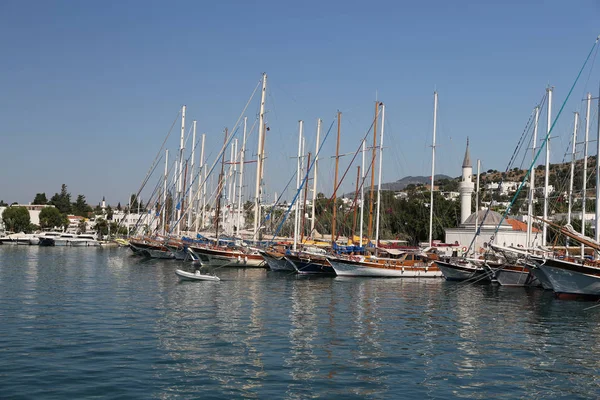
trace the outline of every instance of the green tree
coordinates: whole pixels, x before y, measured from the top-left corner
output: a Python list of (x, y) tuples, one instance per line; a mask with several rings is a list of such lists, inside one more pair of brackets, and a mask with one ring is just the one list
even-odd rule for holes
[(28, 233), (30, 230), (30, 216), (27, 208), (23, 207), (9, 207), (4, 210), (2, 216), (3, 222), (8, 230), (15, 232), (20, 232), (22, 231)]
[(46, 207), (41, 210), (39, 217), (40, 223), (40, 227), (43, 229), (49, 229), (68, 226), (69, 222), (65, 215), (61, 214), (57, 208), (53, 207)]
[(94, 229), (97, 233), (100, 238), (108, 234), (108, 223), (105, 219), (101, 218), (97, 218), (96, 220), (96, 224), (94, 225)]
[(35, 196), (35, 197), (32, 204), (37, 205), (44, 205), (48, 203), (48, 201), (45, 193), (37, 193)]
[(68, 193), (66, 184), (62, 184), (60, 194), (56, 193), (50, 200), (49, 204), (54, 205), (61, 213), (66, 214), (70, 214), (72, 206), (71, 203), (71, 197), (70, 193)]
[(86, 202), (85, 196), (81, 194), (79, 194), (77, 198), (75, 203), (73, 204), (72, 211), (74, 215), (80, 216), (87, 217), (92, 210), (91, 208)]
[(130, 203), (129, 201), (130, 206), (129, 209), (130, 213), (136, 213), (139, 206), (137, 195), (133, 194), (130, 196)]
[(0, 200), (0, 207), (5, 207), (9, 205), (3, 201), (5, 200)]

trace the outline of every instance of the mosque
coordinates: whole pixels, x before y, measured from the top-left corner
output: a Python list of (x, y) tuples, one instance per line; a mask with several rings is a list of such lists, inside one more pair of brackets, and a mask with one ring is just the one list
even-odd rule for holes
[[(445, 229), (445, 243), (458, 243), (465, 249), (473, 243), (471, 247), (482, 253), (484, 244), (489, 242), (494, 235), (494, 243), (505, 246), (527, 247), (527, 224), (509, 217), (502, 219), (502, 215), (492, 210), (481, 210), (471, 213), (472, 195), (474, 191), (474, 184), (472, 178), (472, 166), (469, 149), (469, 143), (468, 138), (462, 169), (462, 176), (459, 187), (461, 206), (461, 222), (458, 227)], [(542, 245), (542, 235), (538, 229), (532, 227), (531, 246), (536, 247)], [(474, 240), (477, 225), (481, 225), (480, 232), (475, 241)]]

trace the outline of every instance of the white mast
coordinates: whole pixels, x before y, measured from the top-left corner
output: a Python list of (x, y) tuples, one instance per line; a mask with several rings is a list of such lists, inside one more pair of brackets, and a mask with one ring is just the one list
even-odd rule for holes
[[(166, 228), (167, 196), (167, 192), (168, 170), (168, 149), (166, 149), (165, 152), (165, 165), (164, 174), (163, 197), (163, 201), (162, 222), (163, 234), (166, 235), (167, 231), (166, 232)], [(128, 212), (129, 214), (129, 210), (128, 208)], [(129, 225), (126, 226), (129, 227)]]
[[(303, 127), (303, 122), (301, 119), (299, 122), (298, 150), (297, 167), (297, 181), (296, 188), (298, 192), (300, 188), (301, 163), (302, 151)], [(296, 251), (297, 249), (298, 229), (299, 225), (300, 214), (299, 201), (296, 201), (294, 206), (295, 212), (294, 227), (293, 250)]]
[[(588, 150), (589, 136), (591, 104), (592, 96), (590, 92), (587, 95), (586, 120), (585, 134), (584, 145), (584, 166), (583, 173), (582, 202), (581, 225), (581, 234), (585, 236), (585, 226), (586, 206), (587, 178), (588, 156)], [(581, 257), (584, 257), (584, 246), (582, 243), (581, 248)]]
[(242, 211), (242, 197), (243, 181), (243, 177), (245, 157), (246, 146), (247, 124), (247, 117), (244, 117), (244, 124), (243, 133), (242, 148), (240, 154), (240, 176), (239, 181), (238, 200), (237, 221), (236, 225), (237, 229), (236, 236), (240, 236), (241, 215)]
[(480, 171), (481, 163), (479, 158), (477, 161), (477, 177), (476, 182), (475, 205), (476, 206), (475, 213), (475, 226), (474, 247), (473, 252), (476, 253), (478, 252), (478, 247), (477, 243), (479, 224), (479, 202), (480, 180)]
[(438, 96), (437, 91), (434, 91), (434, 109), (433, 130), (432, 153), (432, 167), (431, 171), (430, 194), (430, 208), (429, 231), (429, 246), (432, 246), (433, 236), (433, 212), (434, 190), (435, 162), (436, 131), (437, 127), (437, 116)]
[(191, 160), (190, 184), (190, 188), (188, 196), (188, 219), (187, 226), (188, 232), (191, 228), (192, 224), (192, 213), (193, 209), (192, 205), (193, 199), (192, 181), (193, 181), (195, 174), (195, 158), (196, 136), (196, 128), (197, 122), (195, 119), (193, 122), (192, 147)]
[(229, 166), (227, 176), (228, 177), (226, 181), (227, 189), (227, 204), (233, 203), (232, 202), (232, 190), (234, 185), (233, 184), (233, 169), (235, 153), (235, 145), (234, 147), (235, 138), (230, 145), (230, 149)]
[(574, 172), (576, 156), (576, 149), (577, 135), (578, 121), (579, 113), (575, 111), (574, 116), (574, 125), (572, 141), (572, 152), (570, 174), (569, 188), (568, 197), (569, 195), (568, 201), (567, 224), (571, 223), (572, 206), (574, 178)]
[(200, 228), (200, 224), (201, 218), (204, 214), (204, 208), (200, 209), (201, 204), (200, 200), (201, 196), (201, 192), (206, 185), (206, 183), (203, 179), (204, 161), (204, 154), (205, 134), (202, 134), (201, 144), (201, 148), (199, 164), (198, 183), (196, 199), (196, 217), (195, 232), (197, 235)]
[[(534, 165), (530, 177), (530, 183), (528, 205), (528, 217), (527, 226), (526, 241), (528, 247), (532, 247), (531, 238), (532, 228), (533, 204), (533, 200), (535, 192), (535, 180), (536, 170)], [(532, 146), (532, 160), (535, 161), (536, 155), (537, 136), (538, 132), (539, 113), (540, 109), (538, 105), (534, 108), (535, 112), (534, 128)]]
[(263, 72), (263, 77), (259, 118), (258, 144), (256, 177), (255, 194), (254, 225), (254, 238), (259, 240), (260, 236), (259, 233), (261, 213), (260, 206), (260, 199), (261, 195), (260, 191), (263, 157), (263, 149), (262, 147), (264, 131), (264, 115), (266, 91), (267, 75)]
[[(596, 167), (596, 202), (595, 209), (596, 207), (595, 218), (595, 239), (597, 242), (600, 241), (600, 183), (600, 118), (600, 98), (599, 96), (598, 107), (599, 115), (597, 125), (597, 138), (596, 142), (597, 144)], [(594, 259), (597, 260), (598, 258), (598, 251), (596, 250), (594, 254)]]
[(379, 154), (379, 165), (378, 178), (377, 199), (376, 220), (376, 224), (375, 243), (378, 247), (379, 239), (379, 234), (381, 199), (381, 194), (380, 196), (382, 177), (382, 170), (383, 142), (384, 134), (385, 112), (385, 104), (381, 103), (381, 129), (380, 133)]
[(321, 124), (322, 122), (320, 118), (317, 121), (316, 146), (315, 157), (314, 161), (313, 182), (312, 204), (311, 205), (312, 211), (310, 235), (311, 237), (314, 235), (315, 223), (315, 210), (316, 204), (315, 206), (317, 195), (317, 178), (318, 160), (318, 156), (320, 148), (320, 142)]
[[(545, 168), (544, 191), (544, 201), (543, 216), (544, 220), (548, 220), (548, 212), (549, 192), (548, 188), (549, 184), (549, 178), (550, 170), (549, 172), (550, 162), (550, 138), (552, 106), (552, 88), (548, 86), (547, 91), (548, 95), (547, 112), (547, 121), (546, 144), (546, 161)], [(543, 223), (542, 239), (542, 243), (545, 247), (547, 240), (547, 224)]]
[[(202, 229), (205, 226), (206, 214), (207, 187), (208, 183), (208, 168), (206, 168), (206, 162), (204, 162), (204, 166), (203, 171), (204, 175), (203, 180), (204, 181), (202, 199), (202, 216), (201, 225)], [(211, 176), (211, 180), (212, 182), (212, 178)]]
[(361, 196), (360, 219), (360, 226), (359, 231), (360, 240), (359, 244), (361, 248), (363, 244), (363, 240), (364, 206), (364, 184), (366, 175), (365, 172), (365, 162), (366, 146), (366, 142), (363, 138), (362, 147), (362, 155), (361, 178), (362, 180), (360, 188), (361, 188)]
[(179, 168), (177, 182), (177, 200), (179, 207), (178, 207), (176, 216), (177, 220), (177, 227), (176, 232), (178, 236), (180, 233), (180, 226), (179, 221), (181, 217), (181, 211), (183, 200), (183, 166), (184, 150), (185, 128), (185, 119), (186, 107), (185, 104), (182, 108), (181, 130), (180, 143)]
[(229, 212), (231, 220), (232, 228), (232, 235), (235, 234), (235, 230), (233, 228), (234, 220), (235, 220), (234, 216), (235, 212), (236, 194), (238, 177), (237, 173), (238, 153), (238, 139), (236, 138), (233, 145), (234, 149), (233, 172), (233, 178), (231, 183), (232, 187), (232, 194), (230, 202), (230, 212)]

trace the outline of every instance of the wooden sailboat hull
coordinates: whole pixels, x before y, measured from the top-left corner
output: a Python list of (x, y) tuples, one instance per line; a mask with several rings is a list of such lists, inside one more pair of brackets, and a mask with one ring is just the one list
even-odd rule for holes
[(271, 270), (276, 271), (281, 271), (294, 272), (295, 270), (293, 264), (287, 261), (284, 256), (278, 257), (268, 252), (264, 251), (260, 251), (261, 255)]
[(545, 273), (539, 266), (544, 260), (526, 261), (525, 266), (528, 270), (540, 283), (543, 289), (548, 290), (553, 290), (552, 284)]
[(135, 255), (141, 255), (147, 257), (161, 259), (170, 259), (174, 258), (173, 253), (167, 248), (161, 245), (151, 243), (135, 242), (131, 241), (129, 246)]
[(477, 280), (481, 278), (487, 282), (489, 282), (489, 278), (485, 278), (486, 272), (483, 268), (470, 264), (463, 265), (451, 262), (436, 260), (435, 263), (441, 271), (446, 280), (453, 281)]
[(600, 297), (600, 268), (580, 264), (573, 262), (548, 258), (540, 267), (551, 283), (554, 291), (559, 295), (563, 294), (568, 295), (577, 295), (593, 297)]
[(499, 284), (503, 286), (541, 286), (541, 283), (536, 278), (524, 265), (506, 265), (494, 270), (493, 271)]
[(293, 267), (296, 273), (306, 275), (326, 275), (335, 276), (336, 272), (327, 260), (320, 257), (316, 258), (292, 256), (286, 256), (285, 258)]
[(256, 253), (244, 253), (238, 250), (232, 250), (209, 248), (194, 247), (193, 251), (198, 254), (207, 256), (209, 265), (222, 266), (245, 267), (263, 268), (267, 266), (266, 262), (260, 254)]
[(441, 271), (434, 266), (425, 266), (421, 267), (396, 265), (387, 265), (384, 263), (362, 262), (358, 261), (335, 259), (328, 259), (338, 276), (371, 277), (394, 278), (437, 278), (442, 277)]

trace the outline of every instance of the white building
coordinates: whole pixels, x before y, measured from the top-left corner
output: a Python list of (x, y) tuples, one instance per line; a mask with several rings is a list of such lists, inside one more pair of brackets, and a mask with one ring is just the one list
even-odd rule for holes
[[(542, 245), (541, 232), (534, 228), (531, 237), (531, 243), (527, 244), (527, 224), (512, 218), (504, 218), (499, 213), (489, 210), (481, 210), (471, 214), (471, 193), (473, 192), (472, 171), (468, 144), (467, 140), (467, 147), (463, 164), (462, 180), (460, 184), (461, 202), (461, 224), (455, 228), (449, 228), (445, 230), (445, 242), (449, 244), (457, 243), (467, 249), (473, 243), (472, 247), (477, 252), (482, 252), (484, 244), (490, 242), (494, 238), (493, 243), (505, 246), (519, 246), (526, 247)], [(479, 234), (474, 241), (477, 227), (479, 227)]]
[(454, 192), (450, 191), (448, 192), (441, 192), (442, 197), (446, 200), (449, 201), (456, 201), (460, 196), (460, 192)]
[(469, 147), (469, 141), (467, 138), (467, 143), (465, 155), (464, 160), (462, 166), (462, 179), (459, 185), (460, 196), (461, 200), (461, 224), (465, 221), (471, 213), (471, 197), (474, 190), (474, 184), (472, 181), (472, 166), (470, 158)]
[[(39, 217), (41, 210), (47, 207), (54, 207), (54, 205), (37, 205), (29, 204), (25, 205), (21, 204), (15, 204), (8, 207), (23, 207), (27, 209), (29, 213), (30, 219), (31, 224), (39, 226), (40, 222)], [(0, 207), (0, 231), (4, 231), (5, 227), (2, 218), (1, 219), (2, 214), (7, 207)]]
[[(494, 237), (494, 243), (504, 246), (529, 247), (527, 244), (526, 223), (517, 220), (512, 218), (506, 218), (502, 221), (502, 215), (496, 212), (489, 210), (481, 210), (471, 215), (466, 221), (456, 228), (450, 228), (445, 230), (445, 243), (458, 243), (468, 248), (475, 236), (476, 226), (480, 226), (480, 233), (477, 238), (475, 247), (476, 251), (481, 251), (484, 243), (489, 243), (493, 235)], [(541, 231), (532, 227), (531, 246), (541, 246), (542, 242)]]
[(520, 184), (519, 182), (510, 181), (506, 181), (501, 183), (497, 182), (487, 183), (484, 188), (489, 191), (495, 191), (500, 190), (498, 194), (501, 195), (508, 195), (514, 193), (518, 188)]

